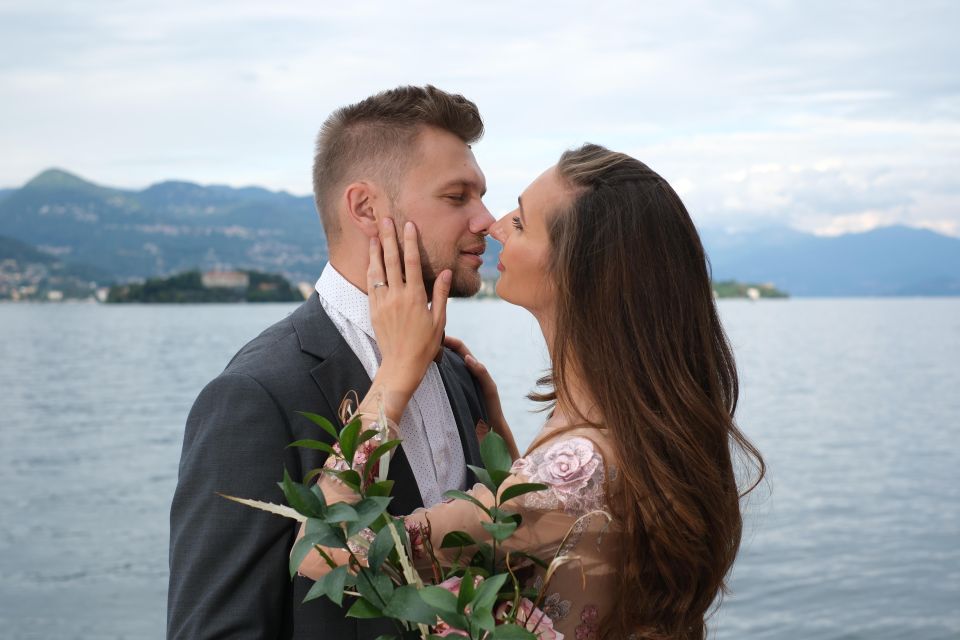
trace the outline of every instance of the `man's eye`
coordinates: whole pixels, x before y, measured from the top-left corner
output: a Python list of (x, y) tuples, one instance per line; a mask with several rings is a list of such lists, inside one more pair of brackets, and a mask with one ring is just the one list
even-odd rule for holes
[(453, 200), (453, 201), (463, 203), (466, 199), (466, 194), (447, 194), (446, 198)]

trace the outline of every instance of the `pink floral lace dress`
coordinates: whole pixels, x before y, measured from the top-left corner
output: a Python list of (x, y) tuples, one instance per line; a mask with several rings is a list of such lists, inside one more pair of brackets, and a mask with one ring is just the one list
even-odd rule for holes
[[(535, 482), (547, 485), (547, 490), (525, 494), (506, 503), (502, 508), (522, 514), (522, 524), (514, 535), (503, 543), (504, 551), (524, 551), (549, 561), (556, 556), (571, 556), (570, 560), (555, 571), (538, 610), (525, 612), (542, 640), (585, 640), (597, 637), (598, 623), (607, 612), (615, 580), (618, 527), (605, 513), (606, 481), (613, 471), (605, 466), (602, 448), (608, 446), (604, 433), (595, 429), (577, 429), (547, 440), (512, 465), (511, 474), (500, 488), (500, 493), (513, 484)], [(417, 554), (418, 531), (428, 531), (433, 548), (441, 562), (453, 564), (458, 553), (457, 549), (440, 549), (441, 540), (451, 531), (464, 531), (477, 540), (487, 540), (489, 536), (480, 524), (489, 518), (476, 505), (457, 499), (426, 509), (418, 509), (404, 519), (414, 545), (414, 556), (422, 555), (422, 571), (429, 571), (429, 561), (424, 554)], [(319, 482), (328, 502), (351, 501), (352, 491), (329, 474), (323, 474)], [(468, 493), (488, 507), (494, 504), (493, 494), (483, 485), (477, 484)], [(540, 571), (531, 580), (538, 589), (543, 585), (544, 573)]]

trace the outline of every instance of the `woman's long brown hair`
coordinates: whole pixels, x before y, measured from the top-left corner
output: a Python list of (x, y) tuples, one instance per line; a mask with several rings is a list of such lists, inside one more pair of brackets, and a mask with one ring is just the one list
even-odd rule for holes
[(557, 292), (552, 371), (544, 380), (554, 391), (530, 396), (539, 401), (569, 403), (564, 397), (565, 384), (573, 372), (596, 402), (611, 441), (617, 474), (608, 489), (611, 509), (624, 532), (617, 573), (619, 584), (602, 630), (604, 638), (701, 639), (706, 635), (705, 620), (716, 597), (726, 590), (725, 580), (740, 546), (742, 520), (734, 460), (745, 462), (756, 472), (754, 488), (765, 471), (761, 456), (733, 422), (739, 392), (735, 360), (715, 307), (707, 259), (693, 222), (677, 194), (663, 178), (637, 159), (590, 144), (563, 154), (556, 168), (573, 193), (571, 205), (550, 218), (549, 229), (552, 248), (549, 267)]

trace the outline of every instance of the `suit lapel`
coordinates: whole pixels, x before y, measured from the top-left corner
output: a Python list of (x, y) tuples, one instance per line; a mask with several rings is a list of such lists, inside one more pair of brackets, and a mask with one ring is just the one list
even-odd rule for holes
[[(451, 358), (448, 352), (444, 349), (439, 368), (457, 425), (464, 454), (467, 464), (482, 466), (478, 441), (476, 434), (476, 426), (467, 399), (461, 386), (458, 382)], [(468, 487), (474, 483), (474, 477), (472, 471), (468, 470)]]
[(304, 307), (304, 313), (294, 318), (293, 323), (300, 342), (301, 350), (320, 359), (320, 363), (310, 370), (310, 374), (334, 413), (338, 412), (341, 403), (348, 393), (354, 391), (361, 398), (369, 388), (371, 381), (361, 363), (324, 310), (317, 295), (313, 294)]

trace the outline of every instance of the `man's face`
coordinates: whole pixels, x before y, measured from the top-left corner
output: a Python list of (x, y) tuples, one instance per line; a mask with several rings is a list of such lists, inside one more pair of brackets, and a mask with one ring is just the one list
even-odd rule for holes
[(486, 182), (469, 146), (451, 133), (426, 126), (418, 136), (416, 156), (400, 183), (398, 193), (391, 212), (400, 230), (406, 220), (416, 223), (420, 238), (424, 281), (429, 293), (438, 274), (446, 268), (452, 271), (451, 297), (473, 296), (480, 288), (479, 268), (482, 263), (481, 255), (485, 247), (485, 236), (494, 219), (481, 200), (486, 191)]

